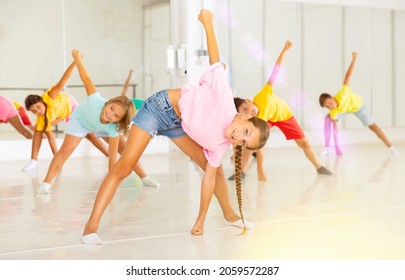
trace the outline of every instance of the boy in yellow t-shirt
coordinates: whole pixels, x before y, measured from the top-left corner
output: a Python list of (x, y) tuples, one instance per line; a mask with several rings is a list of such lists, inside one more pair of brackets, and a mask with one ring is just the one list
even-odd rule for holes
[[(319, 174), (330, 175), (333, 173), (320, 163), (302, 129), (296, 120), (291, 110), (285, 101), (274, 94), (272, 87), (277, 77), (286, 52), (292, 46), (292, 42), (287, 41), (279, 56), (269, 79), (260, 92), (254, 97), (252, 101), (248, 99), (234, 98), (236, 109), (241, 114), (250, 114), (266, 121), (267, 121), (270, 127), (277, 126), (283, 133), (288, 141), (289, 140), (293, 139), (296, 143), (303, 151), (306, 156), (314, 166)], [(267, 179), (263, 167), (263, 152), (261, 148), (256, 154), (257, 160), (257, 168), (258, 180), (263, 181)], [(242, 156), (242, 178), (244, 175), (252, 154), (253, 150), (244, 149)], [(227, 179), (234, 180), (235, 178), (234, 174)]]
[(324, 127), (325, 143), (325, 149), (320, 155), (327, 156), (330, 152), (330, 146), (331, 126), (333, 126), (333, 130), (335, 145), (335, 150), (337, 155), (341, 155), (342, 153), (338, 143), (338, 133), (337, 120), (345, 115), (345, 114), (352, 113), (362, 122), (364, 126), (368, 126), (385, 144), (390, 150), (391, 154), (395, 155), (399, 152), (391, 143), (382, 130), (377, 125), (369, 110), (364, 104), (363, 99), (355, 93), (354, 94), (349, 86), (350, 79), (357, 57), (357, 52), (352, 52), (352, 61), (346, 73), (342, 88), (334, 97), (327, 93), (322, 93), (319, 98), (320, 105), (330, 110), (328, 114), (325, 117)]

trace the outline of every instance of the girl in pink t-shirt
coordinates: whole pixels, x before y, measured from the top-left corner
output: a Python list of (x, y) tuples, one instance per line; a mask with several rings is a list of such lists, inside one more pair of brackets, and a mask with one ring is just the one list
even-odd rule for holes
[[(130, 131), (125, 151), (100, 186), (91, 215), (85, 227), (81, 241), (86, 244), (101, 244), (101, 239), (96, 233), (103, 213), (113, 197), (117, 188), (124, 178), (129, 175), (133, 167), (138, 161), (149, 142), (154, 135), (164, 135), (170, 138), (173, 142), (205, 171), (202, 181), (199, 213), (191, 232), (194, 236), (203, 234), (204, 222), (213, 193), (217, 197), (227, 224), (243, 228), (253, 228), (252, 224), (244, 221), (241, 207), (240, 190), (241, 192), (240, 164), (241, 150), (242, 146), (253, 149), (263, 147), (269, 135), (269, 129), (267, 123), (249, 115), (239, 115), (234, 107), (232, 93), (226, 79), (224, 67), (220, 62), (219, 53), (214, 31), (212, 13), (203, 9), (198, 16), (206, 31), (209, 57), (211, 65), (202, 76), (198, 85), (185, 85), (181, 89), (165, 90), (159, 92), (147, 99), (133, 119), (134, 124)], [(225, 178), (221, 163), (221, 158), (231, 144), (237, 145), (238, 149), (236, 167), (238, 176), (237, 185), (238, 200), (241, 217), (237, 215), (231, 207)]]
[(32, 139), (32, 133), (26, 128), (22, 122), (22, 120), (19, 115), (19, 110), (18, 112), (13, 103), (9, 98), (2, 96), (0, 96), (0, 123), (9, 123), (22, 135), (27, 139)]

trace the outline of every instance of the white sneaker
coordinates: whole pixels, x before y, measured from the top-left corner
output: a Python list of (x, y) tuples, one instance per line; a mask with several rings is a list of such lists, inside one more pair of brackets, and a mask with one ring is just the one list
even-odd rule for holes
[(37, 170), (37, 161), (32, 159), (31, 160), (23, 169), (23, 171)]
[(41, 186), (37, 189), (37, 193), (40, 194), (48, 194), (51, 188), (51, 184), (44, 182), (43, 182), (39, 185)]
[(330, 148), (325, 148), (320, 154), (320, 156), (325, 157), (329, 156), (330, 152)]
[(99, 237), (97, 233), (90, 233), (92, 234), (88, 234), (81, 237), (82, 241), (83, 244), (92, 245), (98, 245), (102, 244), (101, 238)]
[(389, 149), (392, 156), (396, 156), (400, 153), (399, 150), (398, 150), (393, 146), (392, 145)]
[(143, 178), (142, 177), (142, 182), (144, 186), (155, 187), (159, 187), (160, 185), (160, 183), (154, 180), (148, 176), (147, 176)]

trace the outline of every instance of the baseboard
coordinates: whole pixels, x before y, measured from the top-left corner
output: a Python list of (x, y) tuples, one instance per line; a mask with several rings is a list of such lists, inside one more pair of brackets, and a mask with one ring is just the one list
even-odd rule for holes
[[(31, 140), (0, 140), (0, 161), (24, 160), (30, 158), (31, 150)], [(381, 141), (367, 128), (345, 129), (339, 132), (340, 145), (344, 147), (349, 145), (367, 143), (377, 143)], [(179, 149), (167, 138), (162, 136), (158, 136), (153, 138), (143, 154), (149, 154), (166, 153), (170, 151)], [(265, 147), (268, 148), (291, 147), (296, 145), (294, 141), (286, 141), (284, 135), (276, 128), (271, 130), (270, 137)], [(104, 156), (85, 139), (83, 139), (71, 157), (102, 157)], [(393, 144), (403, 142), (405, 142), (405, 128), (384, 128), (384, 131)], [(311, 131), (305, 134), (313, 147), (318, 148), (323, 147), (323, 131)], [(46, 139), (44, 140), (41, 147), (39, 158), (52, 158), (53, 155)], [(62, 144), (63, 140), (58, 138), (57, 142), (58, 148)]]

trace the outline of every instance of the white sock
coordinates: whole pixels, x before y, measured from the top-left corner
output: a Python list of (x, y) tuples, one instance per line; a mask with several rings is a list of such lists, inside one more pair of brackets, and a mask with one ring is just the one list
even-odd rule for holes
[(51, 184), (44, 182), (43, 181), (40, 185), (40, 186), (37, 191), (38, 194), (48, 194), (50, 189), (51, 189)]
[(143, 178), (142, 177), (142, 182), (144, 186), (155, 187), (159, 187), (160, 185), (160, 183), (154, 180), (148, 176), (147, 176)]
[(98, 235), (97, 233), (90, 233), (92, 234), (88, 234), (81, 237), (82, 241), (83, 244), (94, 245), (100, 245), (102, 243), (101, 239)]
[[(235, 226), (239, 228), (244, 228), (243, 224), (242, 219), (240, 219), (234, 222), (230, 222), (225, 220), (225, 224), (229, 225), (230, 226)], [(253, 229), (254, 227), (253, 223), (250, 222), (245, 219), (244, 222), (245, 220), (245, 225), (247, 229)]]
[(399, 154), (399, 152), (394, 146), (390, 146), (392, 147), (389, 147), (391, 155), (395, 155)]
[(324, 149), (320, 154), (320, 156), (329, 156), (330, 152), (330, 147), (325, 147)]
[(34, 170), (38, 169), (37, 168), (37, 161), (33, 159), (31, 159), (31, 160), (23, 169), (23, 171)]

